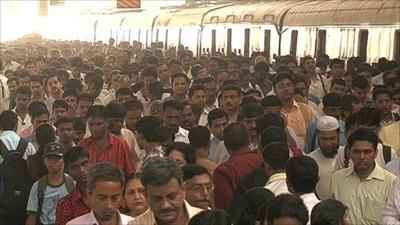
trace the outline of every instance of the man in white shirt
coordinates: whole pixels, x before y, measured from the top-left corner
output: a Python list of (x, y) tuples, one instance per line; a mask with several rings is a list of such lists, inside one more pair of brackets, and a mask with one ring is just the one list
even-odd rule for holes
[[(293, 157), (288, 160), (286, 168), (287, 180), (287, 184), (290, 192), (294, 195), (300, 197), (303, 201), (308, 210), (309, 215), (311, 218), (311, 213), (314, 206), (320, 202), (320, 201), (315, 194), (315, 189), (317, 184), (319, 180), (319, 170), (318, 165), (315, 160), (307, 156), (300, 156), (298, 157)], [(308, 225), (311, 224), (309, 220)]]
[(97, 224), (103, 224), (126, 225), (134, 219), (121, 213), (117, 210), (120, 206), (122, 198), (124, 183), (124, 175), (120, 168), (118, 168), (115, 164), (109, 163), (100, 163), (93, 166), (89, 171), (88, 181), (87, 182), (88, 196), (90, 200), (92, 208), (92, 212), (76, 218), (68, 222), (67, 225)]
[(394, 185), (393, 190), (393, 191), (389, 197), (385, 207), (382, 213), (382, 218), (381, 223), (387, 225), (399, 225), (400, 223), (400, 179), (398, 178), (397, 178)]
[(331, 179), (335, 170), (335, 166), (337, 158), (337, 153), (339, 148), (345, 148), (340, 146), (339, 147), (339, 142), (340, 128), (338, 120), (336, 118), (329, 116), (323, 116), (318, 120), (316, 124), (316, 128), (317, 136), (319, 144), (319, 148), (309, 154), (309, 157), (313, 158), (317, 163), (319, 167), (319, 175), (320, 179), (316, 187), (317, 193), (322, 200), (328, 199), (330, 193)]
[(289, 158), (289, 149), (287, 143), (281, 142), (272, 142), (264, 147), (262, 150), (262, 153), (264, 161), (264, 165), (266, 174), (269, 178), (265, 186), (265, 188), (270, 190), (276, 196), (289, 193), (289, 191), (286, 182), (286, 178), (287, 180), (285, 169), (287, 162)]

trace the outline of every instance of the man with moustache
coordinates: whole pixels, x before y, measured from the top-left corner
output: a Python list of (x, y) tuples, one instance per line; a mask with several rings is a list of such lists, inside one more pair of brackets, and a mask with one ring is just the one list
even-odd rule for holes
[(240, 105), (242, 100), (243, 95), (241, 90), (240, 87), (233, 85), (226, 85), (222, 90), (220, 94), (221, 96), (221, 108), (228, 114), (229, 122), (230, 123), (236, 122), (237, 121), (240, 109)]
[(125, 225), (134, 219), (117, 211), (120, 206), (122, 198), (124, 183), (124, 175), (120, 168), (118, 168), (115, 164), (109, 163), (99, 163), (89, 169), (89, 175), (87, 181), (87, 192), (89, 200), (92, 204), (92, 210), (88, 213), (72, 220), (67, 223), (67, 225), (97, 224), (106, 225)]
[(337, 153), (339, 148), (345, 148), (339, 145), (340, 127), (338, 120), (336, 118), (329, 116), (323, 116), (317, 121), (316, 128), (317, 135), (319, 144), (319, 148), (308, 155), (316, 161), (319, 167), (319, 175), (320, 179), (316, 187), (316, 191), (321, 200), (325, 200), (329, 198), (332, 176), (335, 171), (335, 167), (337, 158)]
[(184, 199), (185, 197), (183, 183), (183, 174), (180, 168), (171, 158), (166, 157), (164, 158), (154, 158), (147, 163), (142, 170), (141, 175), (141, 181), (145, 189), (145, 195), (150, 207), (152, 216), (148, 218), (138, 218), (130, 222), (129, 225), (183, 225), (188, 223), (188, 222), (193, 216), (202, 211), (201, 209), (190, 206)]
[(208, 170), (204, 167), (198, 165), (190, 164), (182, 167), (184, 178), (184, 184), (183, 184), (185, 192), (185, 199), (190, 205), (206, 210), (211, 208), (211, 202), (212, 194), (214, 186), (212, 180), (211, 175)]
[(91, 209), (90, 208), (88, 200), (88, 196), (86, 191), (89, 166), (89, 154), (87, 150), (81, 147), (72, 147), (72, 148), (68, 150), (64, 156), (64, 160), (67, 172), (76, 182), (76, 187), (72, 193), (67, 196), (63, 199), (59, 201), (56, 211), (56, 225), (65, 225), (69, 221), (82, 215), (89, 213)]
[(257, 128), (256, 130), (257, 121), (263, 114), (263, 108), (260, 104), (256, 103), (248, 103), (243, 106), (240, 114), (239, 117), (241, 120), (246, 126), (249, 132), (251, 140), (250, 141), (250, 149), (255, 151), (258, 147), (259, 138), (258, 137)]

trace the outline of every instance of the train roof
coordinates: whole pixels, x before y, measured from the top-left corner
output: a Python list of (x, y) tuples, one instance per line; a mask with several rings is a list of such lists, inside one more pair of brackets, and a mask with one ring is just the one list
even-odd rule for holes
[(400, 0), (331, 0), (329, 1), (314, 1), (303, 4), (296, 5), (289, 9), (284, 19), (284, 24), (287, 26), (307, 26), (330, 25), (400, 25)]

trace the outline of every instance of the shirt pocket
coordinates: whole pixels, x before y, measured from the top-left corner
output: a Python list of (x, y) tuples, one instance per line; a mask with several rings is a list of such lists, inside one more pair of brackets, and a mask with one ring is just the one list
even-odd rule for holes
[(379, 201), (372, 199), (367, 198), (363, 209), (363, 213), (365, 220), (373, 224), (375, 224), (379, 223), (380, 220), (382, 215), (382, 211), (384, 207), (385, 203), (381, 201)]

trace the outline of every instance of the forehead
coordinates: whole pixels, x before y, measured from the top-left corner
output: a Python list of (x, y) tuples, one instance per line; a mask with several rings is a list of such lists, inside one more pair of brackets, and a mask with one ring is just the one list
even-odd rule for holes
[(277, 85), (282, 85), (293, 84), (292, 81), (287, 78), (285, 78), (277, 82)]
[(373, 143), (370, 142), (365, 140), (358, 140), (354, 142), (353, 145), (351, 149), (363, 150), (364, 149), (375, 149)]
[(174, 84), (176, 82), (185, 82), (186, 84), (186, 78), (184, 77), (175, 77), (173, 80)]
[(239, 93), (235, 90), (227, 90), (223, 92), (223, 96), (233, 96), (231, 95), (239, 96)]
[(211, 183), (211, 179), (210, 175), (207, 174), (207, 173), (203, 173), (205, 174), (196, 175), (191, 178), (192, 179), (187, 180), (188, 183), (196, 184)]
[(106, 120), (106, 118), (95, 116), (97, 117), (89, 117), (88, 119), (88, 123), (98, 123), (105, 122)]
[(180, 191), (181, 190), (181, 186), (176, 178), (172, 178), (172, 179), (165, 184), (166, 185), (156, 186), (148, 185), (146, 188), (147, 194), (150, 195), (162, 196), (166, 196), (174, 192)]

